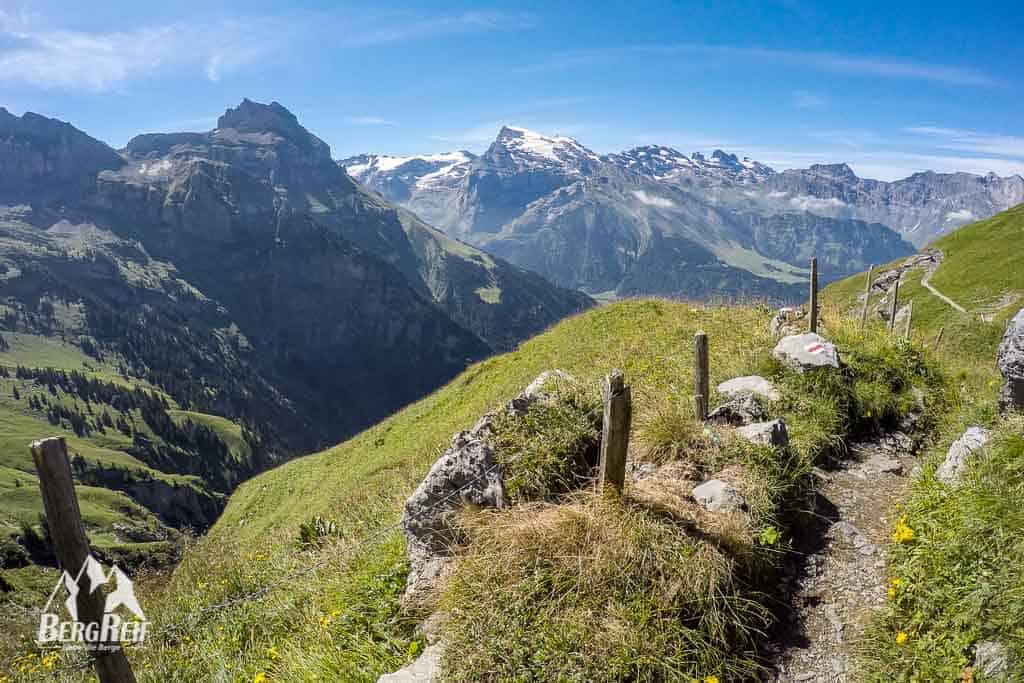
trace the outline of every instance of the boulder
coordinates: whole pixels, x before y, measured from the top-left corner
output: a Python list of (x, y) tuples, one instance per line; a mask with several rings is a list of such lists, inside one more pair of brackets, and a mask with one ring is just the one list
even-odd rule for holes
[(440, 665), (443, 654), (443, 645), (435, 644), (427, 647), (420, 656), (412, 663), (393, 673), (382, 675), (377, 679), (377, 683), (433, 683), (441, 679)]
[(736, 426), (749, 424), (765, 420), (769, 415), (756, 397), (751, 394), (744, 394), (730, 400), (712, 410), (708, 415), (707, 421), (716, 424)]
[[(503, 508), (506, 504), (503, 482), (503, 468), (496, 462), (494, 449), (489, 440), (493, 427), (495, 413), (488, 413), (481, 418), (473, 428), (455, 435), (449, 447), (433, 465), (425, 478), (405, 504), (402, 521), (411, 565), (404, 600), (415, 603), (428, 596), (451, 562), (452, 549), (461, 541), (462, 535), (458, 525), (459, 513), (468, 504), (485, 508)], [(532, 403), (548, 400), (551, 396), (544, 389), (552, 379), (573, 380), (568, 374), (560, 371), (548, 371), (539, 376), (524, 391), (505, 406), (505, 410), (515, 415), (524, 415)]]
[(1002, 411), (1019, 410), (1024, 411), (1024, 309), (1021, 309), (1009, 323), (998, 350), (997, 359), (997, 366), (1004, 379), (999, 398), (999, 406)]
[(785, 422), (781, 419), (771, 421), (755, 423), (737, 428), (735, 433), (740, 437), (752, 443), (774, 447), (786, 447), (789, 443), (788, 431)]
[(806, 333), (787, 336), (781, 339), (773, 350), (773, 357), (788, 367), (799, 372), (813, 371), (824, 368), (838, 369), (840, 365), (839, 355), (834, 345), (815, 333)]
[(802, 321), (806, 317), (806, 313), (801, 309), (789, 307), (785, 307), (778, 310), (770, 323), (770, 333), (776, 337), (800, 333), (800, 329), (806, 329)]
[(760, 376), (745, 376), (731, 379), (718, 385), (717, 392), (729, 398), (736, 398), (746, 395), (754, 395), (769, 401), (778, 401), (781, 397), (778, 391), (770, 381)]
[(990, 439), (990, 432), (984, 428), (973, 426), (967, 429), (962, 436), (951, 445), (944, 460), (936, 471), (936, 476), (939, 480), (948, 485), (957, 485), (968, 465), (968, 460), (973, 452), (984, 447)]
[(712, 479), (701, 484), (693, 489), (692, 495), (696, 502), (710, 512), (722, 512), (726, 513), (740, 511), (746, 508), (746, 501), (737, 489), (727, 482), (717, 479)]
[(994, 641), (984, 641), (977, 644), (975, 648), (974, 668), (980, 673), (989, 678), (997, 679), (1007, 674), (1009, 667), (1009, 652), (1004, 644)]

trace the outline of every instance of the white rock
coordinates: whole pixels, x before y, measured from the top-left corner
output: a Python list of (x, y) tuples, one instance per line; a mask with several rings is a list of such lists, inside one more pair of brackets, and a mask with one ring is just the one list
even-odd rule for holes
[(743, 497), (735, 487), (725, 481), (714, 479), (705, 482), (694, 488), (692, 494), (697, 503), (709, 511), (714, 512), (733, 512), (743, 510), (746, 506), (746, 502)]
[(788, 367), (799, 372), (810, 371), (825, 368), (839, 369), (840, 365), (838, 353), (834, 345), (815, 333), (808, 333), (797, 335), (790, 335), (782, 338), (773, 350), (773, 357)]
[(997, 358), (997, 366), (1004, 379), (998, 402), (1002, 411), (1016, 410), (1024, 410), (1024, 308), (1015, 315), (1009, 324), (999, 347)]
[(789, 443), (789, 438), (785, 421), (778, 419), (773, 421), (756, 423), (736, 428), (736, 434), (751, 443), (776, 447), (786, 447)]
[(977, 644), (975, 651), (974, 667), (987, 677), (995, 678), (1007, 673), (1009, 666), (1009, 655), (1006, 647), (1001, 643), (994, 641), (984, 641)]
[(722, 383), (717, 386), (717, 392), (731, 398), (736, 398), (743, 395), (751, 394), (762, 397), (770, 401), (778, 401), (781, 397), (774, 385), (768, 380), (759, 376), (745, 376), (731, 379)]
[(443, 644), (429, 645), (414, 662), (393, 673), (383, 675), (378, 678), (377, 683), (433, 683), (440, 680), (440, 668), (443, 651)]
[(988, 442), (991, 435), (989, 431), (980, 427), (972, 426), (967, 429), (962, 436), (951, 445), (943, 462), (936, 471), (936, 477), (945, 484), (952, 486), (958, 484), (967, 467), (969, 458), (973, 452), (984, 447)]

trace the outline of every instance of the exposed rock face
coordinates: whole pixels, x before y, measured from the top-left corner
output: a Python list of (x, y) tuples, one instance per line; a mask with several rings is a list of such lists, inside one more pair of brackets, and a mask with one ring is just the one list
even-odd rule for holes
[(722, 480), (712, 479), (701, 484), (693, 489), (692, 495), (696, 502), (709, 511), (719, 513), (729, 513), (741, 511), (746, 508), (746, 502), (741, 493), (732, 485)]
[(731, 379), (721, 383), (717, 387), (717, 392), (731, 398), (736, 398), (748, 394), (760, 397), (769, 401), (778, 401), (781, 397), (779, 392), (769, 380), (759, 376), (745, 376)]
[(815, 371), (821, 369), (838, 369), (840, 365), (839, 355), (834, 345), (815, 333), (805, 333), (807, 334), (791, 335), (780, 340), (773, 351), (773, 357), (788, 367), (799, 372)]
[(96, 175), (103, 170), (120, 168), (124, 163), (123, 159), (112, 149), (75, 128), (70, 124), (29, 112), (17, 118), (0, 106), (0, 201), (16, 203), (64, 203), (76, 200), (95, 187)]
[(752, 443), (774, 447), (786, 447), (789, 443), (788, 431), (785, 422), (781, 419), (771, 421), (751, 424), (737, 428), (736, 434), (742, 438)]
[(999, 398), (1000, 409), (1004, 411), (1017, 410), (1024, 410), (1024, 309), (1021, 309), (1010, 322), (999, 347), (997, 358), (997, 366), (1004, 379)]
[[(404, 600), (414, 603), (426, 598), (451, 561), (453, 547), (459, 543), (462, 536), (457, 524), (459, 513), (468, 503), (479, 507), (500, 508), (506, 505), (503, 481), (503, 469), (497, 464), (493, 447), (489, 442), (495, 415), (491, 413), (483, 416), (472, 429), (456, 434), (450, 446), (434, 464), (425, 478), (406, 502), (402, 519), (411, 565)], [(544, 387), (552, 380), (573, 380), (568, 374), (556, 370), (543, 373), (505, 407), (510, 414), (523, 416), (532, 404), (549, 399)]]
[(968, 466), (971, 455), (976, 451), (984, 447), (989, 441), (991, 434), (988, 430), (980, 427), (969, 427), (962, 436), (951, 445), (943, 462), (936, 471), (936, 477), (945, 484), (952, 486), (957, 485)]

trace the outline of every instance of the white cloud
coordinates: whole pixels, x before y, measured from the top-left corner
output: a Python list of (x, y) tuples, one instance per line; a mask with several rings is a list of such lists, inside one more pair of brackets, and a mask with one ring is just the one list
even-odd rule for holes
[(673, 208), (677, 205), (672, 200), (665, 198), (649, 194), (643, 190), (632, 191), (632, 195), (642, 203), (646, 205), (661, 208)]
[(820, 198), (804, 195), (790, 198), (790, 204), (799, 210), (812, 212), (821, 211), (837, 211), (846, 207), (848, 204), (837, 198)]
[(946, 223), (950, 222), (961, 223), (971, 221), (975, 219), (974, 213), (967, 209), (962, 209), (960, 210), (952, 211), (946, 214)]
[(939, 147), (944, 149), (989, 154), (1024, 157), (1024, 137), (950, 128), (921, 126), (906, 128), (906, 132), (936, 140)]
[(281, 39), (282, 29), (265, 21), (226, 21), (144, 27), (126, 31), (94, 32), (41, 28), (36, 20), (0, 15), (0, 82), (16, 82), (49, 89), (82, 90), (90, 92), (110, 91), (133, 79), (172, 69), (197, 68), (211, 81), (218, 81), (226, 75), (261, 58)]
[(378, 116), (355, 116), (351, 117), (347, 117), (344, 122), (350, 125), (357, 126), (380, 126), (393, 127), (399, 125), (395, 122)]
[(467, 11), (460, 14), (444, 16), (426, 16), (403, 13), (391, 13), (372, 18), (369, 25), (347, 27), (343, 35), (337, 38), (343, 46), (358, 47), (385, 44), (448, 35), (455, 35), (482, 31), (526, 29), (533, 25), (533, 18), (527, 14), (513, 14), (496, 11)]

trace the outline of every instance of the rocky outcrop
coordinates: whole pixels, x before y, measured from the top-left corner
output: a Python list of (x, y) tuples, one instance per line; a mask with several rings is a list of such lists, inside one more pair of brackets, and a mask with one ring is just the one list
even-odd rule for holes
[(975, 646), (974, 668), (988, 679), (1003, 680), (1009, 669), (1009, 652), (1006, 646), (999, 642), (990, 640), (980, 642)]
[(945, 484), (952, 486), (957, 485), (968, 466), (970, 458), (974, 452), (983, 448), (988, 442), (991, 436), (990, 432), (983, 428), (974, 426), (968, 428), (961, 437), (954, 442), (950, 447), (945, 458), (936, 471), (936, 477)]
[(1009, 323), (998, 350), (997, 361), (997, 366), (1003, 378), (1003, 382), (999, 397), (999, 406), (1002, 411), (1019, 410), (1024, 410), (1024, 309), (1021, 309)]
[(745, 376), (731, 379), (721, 383), (717, 387), (717, 392), (731, 399), (740, 397), (744, 395), (753, 395), (769, 401), (777, 401), (782, 397), (771, 381), (759, 376)]
[(773, 357), (789, 368), (801, 373), (823, 369), (838, 369), (840, 365), (839, 355), (834, 345), (814, 332), (796, 335), (790, 335), (780, 340), (773, 351)]
[(769, 330), (773, 337), (777, 337), (798, 334), (804, 329), (806, 329), (806, 313), (802, 309), (790, 307), (784, 307), (779, 309), (773, 317), (769, 325)]
[(710, 411), (706, 421), (715, 424), (735, 426), (746, 425), (762, 421), (768, 418), (768, 414), (758, 398), (752, 394), (741, 394)]
[[(484, 508), (503, 508), (506, 504), (503, 482), (503, 468), (496, 462), (494, 449), (489, 440), (496, 413), (488, 413), (482, 417), (472, 429), (455, 434), (449, 447), (435, 463), (411, 497), (406, 501), (402, 520), (411, 566), (404, 598), (406, 602), (417, 603), (427, 598), (451, 562), (453, 548), (462, 540), (462, 534), (458, 524), (459, 513), (468, 504)], [(548, 371), (537, 377), (525, 390), (506, 405), (504, 411), (522, 417), (535, 402), (549, 399), (549, 381), (572, 381), (571, 376), (561, 371)]]
[(439, 643), (428, 646), (414, 662), (393, 673), (380, 676), (377, 683), (433, 683), (440, 680), (441, 672), (441, 662), (445, 646)]
[(770, 421), (750, 424), (737, 428), (736, 433), (739, 437), (754, 444), (781, 448), (789, 445), (789, 434), (785, 423), (781, 418)]
[(693, 489), (692, 496), (697, 503), (710, 512), (721, 513), (729, 513), (738, 512), (746, 509), (746, 501), (737, 488), (728, 482), (718, 479), (712, 479), (701, 484)]

